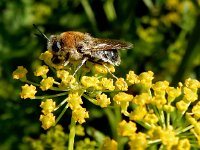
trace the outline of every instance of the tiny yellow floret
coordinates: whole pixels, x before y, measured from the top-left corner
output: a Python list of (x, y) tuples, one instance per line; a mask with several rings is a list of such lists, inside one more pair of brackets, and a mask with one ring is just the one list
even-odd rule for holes
[(13, 77), (13, 79), (19, 79), (26, 78), (26, 74), (28, 73), (27, 69), (22, 66), (18, 66), (16, 70), (14, 71), (12, 75)]
[(119, 102), (123, 102), (121, 101), (128, 102), (129, 102), (133, 100), (133, 95), (125, 93), (126, 92), (120, 92), (114, 96), (113, 99), (114, 101)]
[(104, 91), (102, 90), (108, 90), (112, 91), (116, 88), (115, 87), (113, 84), (113, 79), (108, 78), (110, 79), (106, 78), (101, 78), (100, 80), (95, 87), (95, 89), (100, 90)]
[(68, 76), (69, 76), (69, 72), (65, 70), (57, 70), (56, 74), (57, 72), (57, 77), (61, 79), (62, 80), (67, 80)]
[(128, 90), (128, 86), (124, 79), (125, 78), (118, 78), (116, 82), (115, 83), (116, 88), (119, 90), (123, 91), (127, 91)]
[(177, 109), (181, 111), (182, 112), (186, 111), (187, 110), (189, 105), (187, 105), (189, 104), (182, 100), (176, 103), (176, 105)]
[(38, 66), (35, 71), (34, 74), (36, 76), (42, 76), (42, 77), (47, 75), (47, 74), (49, 70), (48, 66), (44, 65), (42, 66)]
[(129, 71), (129, 72), (126, 76), (126, 80), (127, 80), (129, 84), (135, 84), (139, 83), (139, 81), (138, 76), (133, 72), (135, 71)]
[(97, 94), (96, 98), (97, 100), (97, 105), (98, 105), (103, 108), (103, 107), (107, 107), (111, 102), (110, 103), (110, 98), (108, 98), (106, 94), (102, 93), (104, 94)]
[(34, 99), (35, 97), (35, 95), (37, 91), (36, 92), (36, 87), (32, 85), (28, 86), (30, 85), (26, 84), (23, 86), (22, 85), (22, 90), (20, 94), (21, 98), (26, 99), (27, 98)]
[(54, 108), (55, 110), (56, 104), (52, 99), (46, 99), (45, 101), (41, 102), (40, 106), (42, 109), (42, 113), (45, 115), (49, 113), (53, 112)]
[(39, 119), (42, 123), (42, 128), (46, 130), (48, 129), (55, 124), (55, 115), (54, 117), (53, 113), (49, 113), (45, 115), (40, 115), (40, 119)]
[(150, 88), (152, 85), (152, 80), (154, 79), (153, 75), (155, 74), (151, 71), (147, 71), (149, 72), (144, 72), (139, 75), (138, 78), (140, 82), (140, 85), (141, 83), (144, 87), (145, 88)]
[(107, 136), (104, 140), (102, 145), (101, 146), (100, 150), (118, 150), (118, 146), (117, 148), (118, 144), (115, 140), (111, 139), (108, 137)]
[(69, 93), (67, 100), (68, 104), (69, 107), (73, 110), (78, 109), (76, 108), (82, 107), (79, 105), (83, 104), (83, 102), (81, 98), (81, 96), (78, 96), (80, 95), (76, 92), (72, 93)]
[(127, 122), (124, 120), (120, 122), (119, 125), (118, 130), (118, 134), (122, 136), (133, 136), (136, 132), (137, 128), (135, 123), (131, 121)]
[(87, 88), (91, 87), (95, 87), (97, 84), (98, 82), (99, 84), (99, 81), (97, 77), (91, 76), (93, 77), (87, 76), (83, 76), (81, 79), (81, 81), (82, 85), (86, 87)]
[(186, 138), (187, 139), (183, 139), (179, 140), (177, 147), (177, 150), (190, 150), (191, 145), (190, 144), (189, 140)]
[(47, 77), (49, 78), (42, 79), (40, 83), (40, 88), (43, 90), (41, 91), (45, 91), (49, 89), (53, 86), (54, 80), (54, 78), (52, 77)]
[(130, 147), (130, 150), (145, 150), (147, 148), (148, 144), (147, 139), (147, 135), (143, 133), (140, 132), (136, 134), (135, 135), (130, 137), (130, 141), (128, 143)]
[(89, 118), (89, 114), (87, 110), (86, 112), (86, 109), (82, 107), (80, 107), (76, 108), (76, 109), (72, 111), (72, 116), (75, 121), (80, 123), (81, 124), (85, 122), (85, 118)]

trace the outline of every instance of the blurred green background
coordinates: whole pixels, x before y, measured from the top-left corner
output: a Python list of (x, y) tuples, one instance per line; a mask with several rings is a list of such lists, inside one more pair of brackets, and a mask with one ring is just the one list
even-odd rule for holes
[[(25, 137), (38, 138), (43, 131), (40, 126), (39, 118), (40, 112), (39, 105), (41, 101), (20, 100), (19, 95), (22, 83), (12, 79), (12, 73), (19, 65), (23, 65), (31, 72), (36, 64), (40, 63), (38, 59), (40, 53), (46, 50), (46, 40), (35, 36), (36, 31), (32, 25), (35, 24), (48, 36), (52, 34), (59, 34), (62, 32), (72, 30), (90, 33), (93, 37), (119, 39), (132, 42), (135, 45), (133, 49), (121, 52), (122, 63), (117, 69), (116, 75), (124, 77), (129, 70), (133, 70), (138, 74), (144, 71), (152, 70), (155, 75), (155, 81), (160, 80), (166, 80), (170, 81), (172, 85), (176, 85), (179, 81), (183, 81), (188, 77), (200, 79), (200, 0), (104, 0), (11, 0), (1, 0), (0, 3), (0, 150), (13, 149), (24, 149), (24, 141)], [(30, 74), (29, 78), (35, 78)]]

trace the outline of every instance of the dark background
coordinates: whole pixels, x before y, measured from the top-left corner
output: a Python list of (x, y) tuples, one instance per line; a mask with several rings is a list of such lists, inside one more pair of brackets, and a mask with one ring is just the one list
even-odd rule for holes
[[(89, 32), (93, 37), (119, 39), (132, 42), (134, 46), (133, 50), (121, 51), (122, 64), (116, 68), (116, 75), (124, 77), (129, 70), (133, 70), (138, 74), (142, 72), (150, 70), (154, 72), (155, 76), (154, 81), (161, 80), (166, 80), (170, 81), (172, 85), (177, 85), (177, 83), (189, 77), (193, 78), (200, 79), (200, 43), (199, 39), (200, 35), (200, 6), (199, 1), (163, 0), (107, 0), (26, 0), (1, 0), (0, 3), (0, 149), (23, 149), (24, 137), (38, 138), (42, 130), (38, 119), (40, 114), (39, 100), (20, 100), (19, 95), (22, 83), (12, 79), (12, 72), (20, 65), (22, 65), (32, 72), (35, 65), (41, 62), (38, 58), (41, 52), (46, 51), (46, 40), (35, 36), (37, 31), (31, 24), (35, 24), (48, 36), (70, 30), (74, 31)], [(34, 78), (31, 74), (29, 78)]]

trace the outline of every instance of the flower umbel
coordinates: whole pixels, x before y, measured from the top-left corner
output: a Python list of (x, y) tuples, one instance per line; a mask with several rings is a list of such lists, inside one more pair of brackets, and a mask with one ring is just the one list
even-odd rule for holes
[[(46, 65), (38, 66), (33, 74), (39, 78), (40, 83), (29, 81), (26, 76), (28, 71), (20, 65), (13, 73), (13, 78), (27, 83), (22, 88), (20, 95), (22, 99), (42, 99), (40, 106), (42, 108), (40, 118), (42, 124), (42, 128), (48, 129), (56, 125), (60, 118), (64, 115), (66, 111), (70, 111), (71, 119), (69, 138), (69, 147), (74, 147), (74, 136), (85, 136), (88, 134), (94, 138), (102, 139), (101, 145), (86, 139), (80, 143), (96, 148), (99, 145), (98, 149), (118, 149), (119, 144), (124, 143), (117, 140), (125, 136), (128, 140), (126, 144), (133, 150), (141, 150), (153, 147), (156, 149), (176, 149), (180, 150), (194, 148), (192, 147), (200, 148), (200, 126), (199, 128), (200, 110), (199, 93), (200, 83), (198, 80), (190, 79), (186, 79), (184, 83), (179, 83), (177, 87), (172, 87), (168, 81), (161, 81), (153, 82), (154, 74), (152, 71), (143, 72), (138, 75), (133, 71), (129, 71), (125, 78), (122, 77), (118, 78), (114, 76), (108, 77), (110, 73), (115, 71), (113, 66), (107, 65), (95, 64), (94, 69), (87, 69), (91, 71), (84, 71), (74, 75), (70, 74), (77, 64), (73, 66), (73, 63), (68, 66), (53, 64), (52, 60), (53, 56), (49, 50), (40, 56), (41, 60), (45, 61)], [(88, 117), (95, 115), (101, 117), (100, 113), (91, 109), (94, 104), (106, 114), (112, 129), (114, 139), (108, 138), (99, 131), (98, 132), (94, 129), (85, 130), (87, 134), (84, 131), (84, 123), (87, 123)], [(75, 147), (85, 148), (82, 144)], [(58, 109), (61, 110), (58, 116), (56, 114)], [(83, 124), (81, 127), (79, 124)]]

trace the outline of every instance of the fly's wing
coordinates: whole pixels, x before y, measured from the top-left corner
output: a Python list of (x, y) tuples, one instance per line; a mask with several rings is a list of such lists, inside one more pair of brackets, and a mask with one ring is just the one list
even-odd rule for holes
[(91, 44), (89, 49), (91, 50), (89, 51), (105, 51), (112, 50), (125, 49), (129, 49), (133, 47), (133, 44), (128, 42), (118, 40), (108, 39), (101, 39), (95, 38), (91, 41), (93, 41), (92, 44)]

